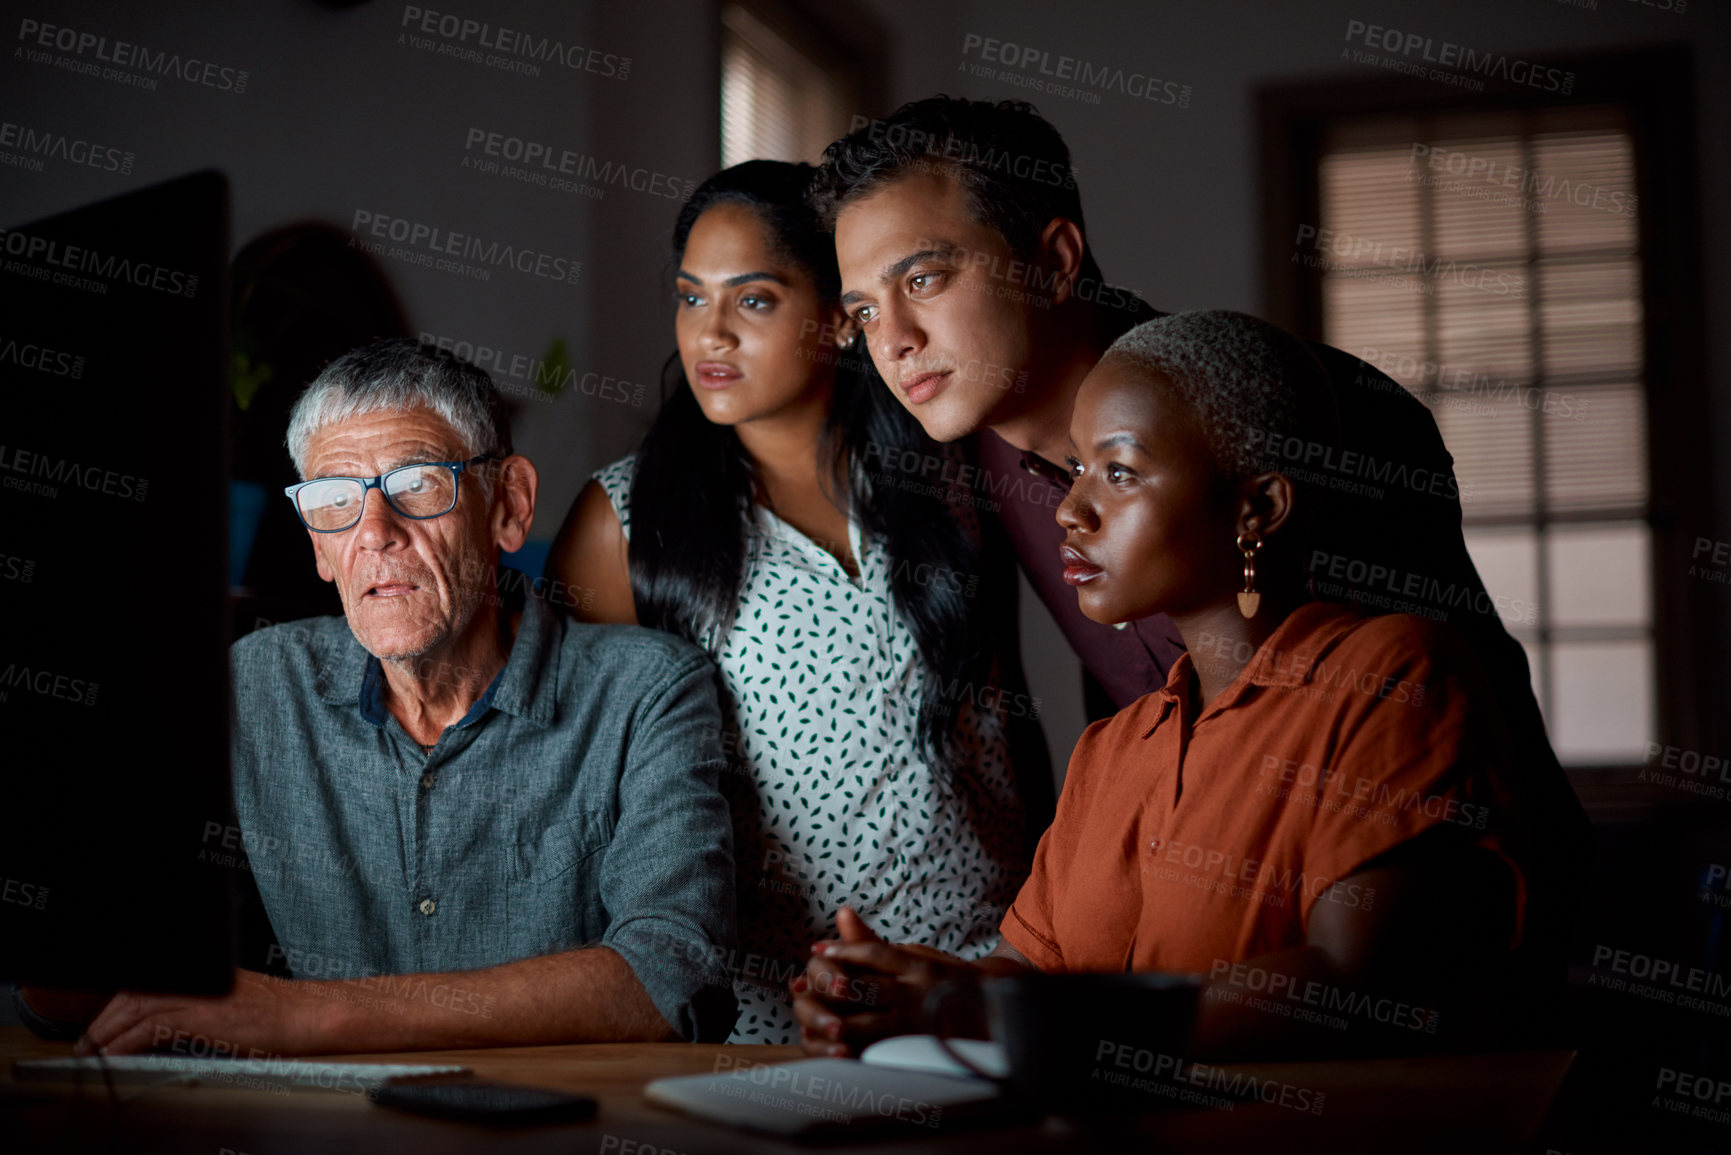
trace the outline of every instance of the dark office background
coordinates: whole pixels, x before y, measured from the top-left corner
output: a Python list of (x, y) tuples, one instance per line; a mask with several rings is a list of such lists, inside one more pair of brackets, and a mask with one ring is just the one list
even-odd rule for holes
[[(1490, 502), (1465, 507), (1490, 591), (1541, 609), (1513, 619), (1546, 681), (1543, 700), (1602, 843), (1576, 959), (1579, 984), (1616, 973), (1605, 949), (1721, 971), (1731, 800), (1688, 789), (1718, 781), (1700, 767), (1731, 752), (1725, 653), (1731, 641), (1731, 409), (1731, 350), (1718, 336), (1731, 304), (1730, 16), (1701, 0), (1480, 0), (1441, 6), (1409, 0), (1127, 4), (905, 0), (591, 3), (184, 2), (6, 5), (0, 133), (44, 132), (100, 145), (125, 162), (83, 164), (0, 138), (0, 223), (15, 224), (208, 166), (231, 179), (237, 275), (234, 472), (266, 495), (288, 468), (279, 443), (287, 403), (325, 360), (373, 332), (423, 333), (495, 354), (495, 374), (516, 398), (516, 443), (542, 471), (536, 540), (547, 541), (588, 474), (631, 449), (656, 409), (660, 365), (672, 348), (667, 241), (682, 194), (724, 162), (757, 154), (815, 161), (813, 142), (932, 93), (1029, 100), (1061, 129), (1074, 154), (1091, 241), (1107, 277), (1164, 309), (1231, 308), (1263, 313), (1315, 336), (1382, 333), (1398, 348), (1397, 319), (1352, 321), (1339, 310), (1375, 307), (1300, 259), (1327, 255), (1293, 228), (1345, 219), (1340, 181), (1354, 159), (1400, 158), (1401, 140), (1465, 140), (1457, 150), (1528, 166), (1537, 142), (1597, 131), (1587, 169), (1634, 198), (1618, 236), (1601, 217), (1549, 213), (1624, 255), (1587, 261), (1578, 294), (1627, 330), (1600, 377), (1545, 387), (1549, 395), (1601, 398), (1574, 427), (1585, 448), (1532, 485), (1558, 499), (1524, 506), (1511, 478), (1547, 452), (1523, 437), (1479, 439), (1433, 396), (1446, 436)], [(575, 284), (495, 267), (486, 281), (354, 249), (348, 235), (388, 217), (582, 262)], [(1674, 1064), (1724, 1062), (1728, 1019), (1623, 993), (1586, 995), (1583, 1012)], [(235, 588), (252, 621), (294, 616), (323, 596), (285, 508), (259, 517), (255, 550), (237, 561)], [(1058, 768), (1084, 723), (1079, 667), (1036, 601), (1023, 590), (1024, 654)], [(56, 65), (94, 57), (39, 48), (30, 29), (53, 24), (215, 64), (210, 83), (163, 75), (151, 89)], [(538, 76), (465, 58), (475, 39), (438, 33), (440, 14), (583, 46), (582, 68), (541, 61)], [(1402, 72), (1444, 43), (1571, 78), (1567, 92), (1532, 84), (1466, 85)], [(591, 192), (509, 178), (508, 141), (543, 144), (631, 174), (623, 183), (573, 177)], [(1024, 86), (1063, 57), (1143, 80), (1135, 94), (1111, 79), (1054, 92)], [(1646, 1111), (1651, 1067), (1627, 1055), (1606, 1086)], [(524, 365), (557, 365), (572, 386), (547, 396)], [(1622, 491), (1564, 491), (1573, 477), (1625, 477)], [(1502, 256), (1544, 286), (1544, 252)], [(1593, 589), (1564, 589), (1570, 565), (1598, 576)]]

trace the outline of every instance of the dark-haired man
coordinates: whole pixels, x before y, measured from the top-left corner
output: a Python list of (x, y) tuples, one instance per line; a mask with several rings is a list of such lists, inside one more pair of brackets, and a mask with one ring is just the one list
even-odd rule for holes
[[(1028, 576), (1102, 693), (1090, 693), (1090, 712), (1100, 718), (1161, 687), (1183, 644), (1164, 615), (1105, 626), (1085, 619), (1064, 580), (1055, 510), (1068, 487), (1067, 440), (1076, 391), (1112, 341), (1137, 323), (1162, 315), (1132, 294), (1105, 284), (1089, 246), (1068, 150), (1057, 130), (1026, 103), (975, 101), (939, 96), (911, 103), (831, 144), (813, 187), (813, 201), (835, 232), (844, 308), (858, 325), (880, 376), (932, 437), (945, 442), (979, 433), (980, 486), (990, 490)], [(1468, 555), (1461, 530), (1461, 500), (1451, 460), (1428, 409), (1387, 376), (1337, 348), (1311, 343), (1333, 383), (1341, 433), (1338, 445), (1269, 436), (1262, 448), (1271, 470), (1304, 471), (1332, 503), (1306, 566), (1317, 596), (1447, 621), (1465, 636), (1484, 666), (1517, 750), (1538, 782), (1563, 783), (1533, 696), (1525, 653), (1507, 632)], [(1549, 804), (1571, 840), (1586, 828), (1577, 800), (1565, 786)], [(1243, 547), (1223, 538), (1222, 553)]]
[[(1073, 400), (1081, 381), (1114, 338), (1160, 311), (1104, 280), (1086, 238), (1080, 198), (1067, 147), (1056, 129), (1025, 103), (973, 101), (941, 96), (913, 102), (830, 145), (813, 196), (836, 235), (846, 308), (857, 321), (879, 374), (931, 436), (945, 442), (980, 432), (981, 484), (994, 497), (1032, 583), (1110, 703), (1092, 701), (1091, 714), (1107, 713), (1158, 687), (1182, 646), (1164, 616), (1107, 627), (1083, 619), (1061, 576), (1054, 510), (1068, 485), (1065, 441)], [(1507, 633), (1467, 554), (1460, 529), (1461, 503), (1451, 461), (1428, 410), (1400, 386), (1359, 359), (1317, 342), (1312, 347), (1332, 375), (1339, 403), (1342, 446), (1270, 444), (1270, 465), (1308, 470), (1329, 490), (1339, 531), (1314, 550), (1309, 567), (1321, 596), (1447, 619), (1470, 638), (1505, 693), (1536, 718), (1524, 653)]]
[[(939, 96), (911, 103), (831, 144), (813, 188), (814, 200), (835, 231), (845, 307), (859, 325), (878, 373), (932, 437), (946, 442), (980, 432), (980, 486), (991, 491), (1030, 580), (1110, 703), (1092, 702), (1098, 716), (1159, 687), (1182, 646), (1164, 616), (1106, 627), (1083, 618), (1062, 578), (1054, 511), (1068, 485), (1066, 436), (1079, 384), (1116, 336), (1160, 313), (1131, 293), (1105, 283), (1088, 242), (1069, 152), (1057, 130), (1026, 103), (975, 101)], [(1271, 467), (1306, 470), (1330, 494), (1332, 524), (1307, 565), (1319, 596), (1447, 620), (1473, 643), (1515, 724), (1548, 753), (1522, 648), (1509, 636), (1467, 553), (1461, 530), (1461, 500), (1450, 457), (1428, 410), (1397, 383), (1359, 359), (1323, 344), (1311, 343), (1334, 382), (1341, 429), (1339, 447), (1272, 439), (1264, 448)]]

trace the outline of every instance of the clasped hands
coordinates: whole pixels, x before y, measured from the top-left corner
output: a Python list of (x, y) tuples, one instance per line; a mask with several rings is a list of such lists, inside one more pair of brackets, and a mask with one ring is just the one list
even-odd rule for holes
[(1026, 972), (1026, 964), (996, 955), (974, 963), (927, 946), (886, 943), (848, 906), (837, 914), (838, 938), (816, 942), (805, 971), (789, 982), (802, 1045), (809, 1054), (821, 1057), (850, 1057), (876, 1040), (899, 1035), (933, 1032), (937, 1028), (927, 1012), (932, 993), (950, 983), (958, 997), (942, 1002), (944, 1035), (985, 1038), (988, 1033), (978, 985), (984, 978)]

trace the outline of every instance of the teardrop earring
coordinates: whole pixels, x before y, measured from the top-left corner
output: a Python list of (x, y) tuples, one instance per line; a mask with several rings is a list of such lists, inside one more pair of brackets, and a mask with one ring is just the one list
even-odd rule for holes
[(1236, 540), (1237, 548), (1242, 551), (1244, 559), (1244, 575), (1245, 589), (1237, 594), (1238, 608), (1245, 619), (1253, 619), (1259, 611), (1261, 594), (1255, 588), (1255, 556), (1263, 544), (1261, 540), (1246, 534), (1240, 534)]

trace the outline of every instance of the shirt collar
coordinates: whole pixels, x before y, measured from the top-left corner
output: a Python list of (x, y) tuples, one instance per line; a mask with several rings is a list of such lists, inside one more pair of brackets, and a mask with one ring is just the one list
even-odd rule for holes
[[(552, 657), (563, 628), (542, 596), (529, 588), (531, 580), (519, 571), (500, 566), (496, 587), (502, 613), (521, 608), (522, 616), (508, 659), (482, 696), (456, 725), (467, 726), (480, 719), (492, 707), (547, 728), (552, 724), (556, 708), (558, 680)], [(335, 706), (354, 706), (369, 723), (382, 727), (386, 713), (383, 702), (384, 680), (381, 662), (362, 647), (350, 631), (334, 648), (313, 652), (314, 686), (321, 700)]]
[[(1314, 600), (1295, 609), (1253, 655), (1233, 683), (1209, 706), (1208, 713), (1229, 707), (1252, 688), (1295, 689), (1309, 683), (1322, 659), (1360, 619), (1360, 613), (1346, 606)], [(1163, 687), (1155, 692), (1163, 699), (1160, 721), (1187, 697), (1195, 663), (1187, 649), (1173, 664)]]
[[(558, 697), (558, 672), (555, 655), (562, 641), (566, 623), (557, 617), (538, 588), (526, 591), (519, 589), (515, 596), (523, 612), (511, 653), (498, 679), (498, 686), (492, 702), (493, 707), (546, 728), (554, 723)], [(506, 596), (508, 609), (512, 604), (510, 594)]]
[[(388, 715), (385, 700), (386, 684), (381, 660), (368, 653), (357, 706), (363, 719), (376, 727), (384, 727)], [(455, 728), (463, 728), (475, 723), (492, 705), (505, 673), (508, 663), (495, 676), (482, 695), (456, 724)]]

